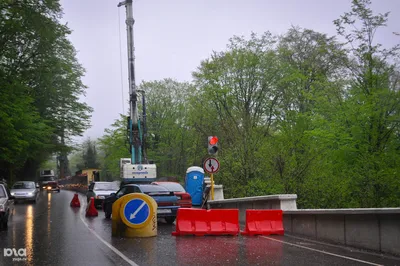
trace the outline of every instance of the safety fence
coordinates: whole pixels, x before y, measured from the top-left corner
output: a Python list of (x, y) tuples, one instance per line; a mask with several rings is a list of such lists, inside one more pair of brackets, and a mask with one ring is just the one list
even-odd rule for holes
[(88, 188), (88, 179), (86, 175), (76, 175), (78, 176), (73, 176), (67, 179), (60, 179), (58, 182), (61, 188), (66, 190), (70, 190), (78, 192), (85, 194), (87, 192)]
[[(234, 236), (239, 235), (240, 231), (239, 218), (239, 209), (213, 209), (209, 210), (189, 208), (180, 208), (177, 213), (176, 230), (172, 235), (177, 236), (193, 235), (197, 236), (214, 235), (218, 236), (223, 235), (230, 235)], [(284, 234), (282, 210), (248, 210), (246, 213), (246, 224), (245, 231), (241, 232), (242, 235), (254, 236), (257, 235), (282, 235)]]

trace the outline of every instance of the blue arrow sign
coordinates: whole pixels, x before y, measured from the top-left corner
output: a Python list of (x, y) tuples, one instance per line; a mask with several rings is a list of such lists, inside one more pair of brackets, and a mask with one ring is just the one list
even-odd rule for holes
[(133, 199), (128, 202), (127, 203), (124, 208), (124, 215), (125, 217), (130, 223), (135, 224), (141, 224), (147, 220), (150, 214), (150, 209), (148, 203), (141, 199)]

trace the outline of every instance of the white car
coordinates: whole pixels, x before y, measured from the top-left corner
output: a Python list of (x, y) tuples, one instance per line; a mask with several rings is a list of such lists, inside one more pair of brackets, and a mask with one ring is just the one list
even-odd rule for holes
[(38, 190), (37, 190), (35, 182), (31, 181), (17, 181), (12, 187), (10, 191), (12, 196), (15, 198), (15, 201), (22, 200), (32, 201), (36, 203), (36, 201), (38, 197)]
[(106, 197), (110, 196), (111, 193), (116, 193), (119, 189), (118, 184), (114, 182), (103, 182), (97, 181), (99, 182), (94, 182), (90, 184), (86, 195), (87, 197), (87, 202), (89, 202), (90, 198), (93, 197), (94, 199), (94, 205), (97, 206), (101, 206), (103, 202)]
[(7, 185), (3, 183), (0, 180), (0, 229), (6, 229), (8, 225), (8, 218), (11, 213), (13, 207), (14, 201), (14, 197), (10, 195), (10, 191), (8, 190)]

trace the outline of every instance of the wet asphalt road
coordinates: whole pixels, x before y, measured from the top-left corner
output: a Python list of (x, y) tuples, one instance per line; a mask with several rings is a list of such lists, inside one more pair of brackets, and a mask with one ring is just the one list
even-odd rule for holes
[[(158, 225), (158, 237), (127, 239), (111, 237), (111, 220), (104, 219), (104, 213), (99, 210), (99, 216), (90, 218), (84, 217), (85, 201), (84, 197), (80, 196), (82, 207), (78, 209), (72, 209), (69, 205), (74, 192), (66, 191), (52, 193), (42, 192), (37, 203), (22, 203), (16, 204), (12, 215), (9, 220), (9, 230), (0, 232), (0, 265), (122, 265), (251, 265), (400, 265), (400, 258), (392, 258), (350, 250), (339, 247), (328, 246), (287, 236), (255, 237), (215, 237), (211, 236), (203, 237), (175, 237), (170, 235), (175, 229), (175, 225), (169, 225), (160, 221)], [(3, 248), (27, 248), (26, 257), (4, 256)]]

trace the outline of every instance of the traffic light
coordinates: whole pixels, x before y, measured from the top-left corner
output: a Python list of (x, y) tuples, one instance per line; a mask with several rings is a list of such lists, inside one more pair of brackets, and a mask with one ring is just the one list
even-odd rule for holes
[(211, 155), (216, 155), (218, 151), (218, 138), (215, 136), (209, 136), (208, 139), (208, 153)]

